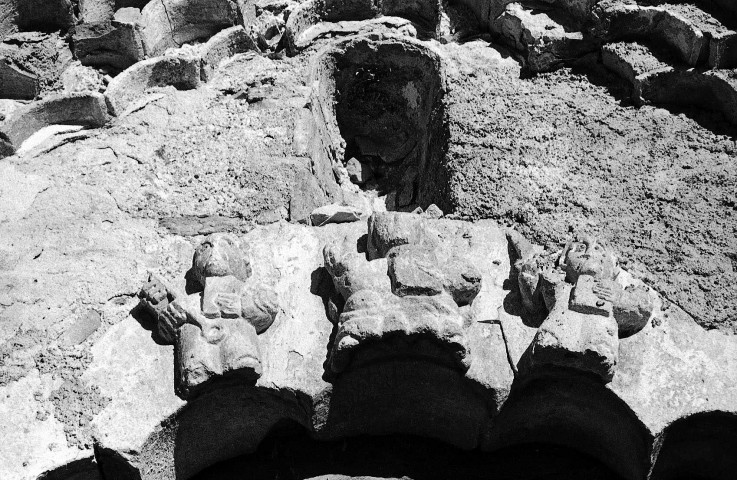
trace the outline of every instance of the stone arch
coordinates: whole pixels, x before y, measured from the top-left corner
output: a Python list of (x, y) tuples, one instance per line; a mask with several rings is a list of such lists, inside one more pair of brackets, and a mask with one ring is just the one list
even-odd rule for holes
[(488, 439), (483, 443), (482, 448), (492, 451), (509, 446), (542, 442), (571, 448), (596, 458), (624, 478), (633, 480), (645, 478), (649, 467), (652, 436), (628, 406), (611, 391), (592, 378), (572, 372), (561, 372), (561, 375), (541, 375), (513, 385), (509, 398), (495, 419)]
[(366, 160), (383, 190), (396, 192), (396, 209), (419, 205), (424, 208), (433, 203), (444, 206), (441, 170), (447, 145), (444, 97), (446, 89), (445, 68), (439, 54), (418, 41), (393, 35), (359, 35), (331, 44), (319, 53), (312, 68), (313, 92), (312, 110), (321, 144), (317, 155), (327, 159), (326, 163), (339, 167), (353, 157)]
[(675, 421), (663, 430), (656, 440), (656, 458), (648, 479), (653, 480), (672, 480), (685, 479), (722, 480), (732, 479), (737, 471), (737, 414), (718, 411), (695, 414)]

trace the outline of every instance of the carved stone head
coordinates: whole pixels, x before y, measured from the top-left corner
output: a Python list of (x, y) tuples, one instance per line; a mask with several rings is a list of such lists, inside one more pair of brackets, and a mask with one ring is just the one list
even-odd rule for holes
[(566, 272), (566, 282), (575, 283), (580, 275), (590, 275), (596, 278), (603, 279), (610, 279), (614, 277), (616, 272), (617, 259), (614, 253), (607, 244), (592, 237), (584, 237), (582, 239), (568, 243), (562, 253), (560, 259), (560, 267)]
[(195, 278), (203, 289), (206, 277), (219, 277), (231, 275), (244, 282), (252, 273), (249, 258), (236, 237), (226, 234), (212, 234), (196, 249), (193, 261), (193, 270)]

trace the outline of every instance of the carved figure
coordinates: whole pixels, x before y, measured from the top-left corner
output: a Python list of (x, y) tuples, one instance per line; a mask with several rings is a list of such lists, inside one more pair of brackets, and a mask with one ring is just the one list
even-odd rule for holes
[[(369, 232), (366, 246), (368, 256), (357, 251), (355, 239), (348, 238), (340, 245), (327, 246), (324, 251), (326, 269), (332, 276), (336, 289), (345, 303), (337, 319), (338, 329), (331, 353), (331, 368), (336, 373), (345, 370), (349, 364), (365, 363), (379, 358), (422, 357), (446, 363), (463, 371), (468, 370), (470, 349), (464, 333), (468, 323), (460, 308), (471, 303), (481, 289), (481, 275), (472, 263), (459, 255), (451, 242), (454, 237), (439, 234), (457, 222), (435, 219), (425, 215), (391, 212), (375, 213), (369, 220)], [(368, 345), (372, 348), (358, 348)]]
[(156, 320), (159, 339), (176, 346), (177, 394), (183, 398), (192, 398), (214, 379), (222, 377), (235, 377), (245, 381), (254, 382), (262, 375), (261, 355), (257, 336), (271, 326), (279, 310), (276, 294), (269, 286), (253, 281), (249, 257), (235, 237), (223, 234), (210, 235), (196, 250), (190, 274), (196, 286), (195, 293), (189, 295), (177, 292), (153, 274), (140, 292), (141, 304)]
[(509, 237), (520, 258), (517, 263), (518, 281), (524, 308), (535, 315), (547, 313), (520, 368), (530, 370), (546, 365), (574, 368), (596, 374), (606, 382), (612, 379), (618, 356), (618, 339), (639, 332), (647, 323), (655, 309), (656, 295), (642, 283), (634, 283), (624, 286), (620, 280), (621, 269), (617, 265), (617, 257), (605, 242), (589, 237), (568, 243), (562, 251), (551, 254), (533, 252), (528, 242), (514, 232)]

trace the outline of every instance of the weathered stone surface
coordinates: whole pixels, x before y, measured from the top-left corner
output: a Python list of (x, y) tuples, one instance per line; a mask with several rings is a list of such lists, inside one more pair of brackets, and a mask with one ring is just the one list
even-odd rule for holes
[(417, 37), (417, 31), (411, 21), (399, 17), (383, 16), (378, 18), (361, 21), (352, 21), (348, 20), (336, 22), (322, 22), (305, 27), (304, 25), (298, 24), (296, 19), (292, 22), (287, 23), (287, 30), (292, 29), (290, 35), (292, 47), (295, 53), (323, 38), (329, 38), (335, 36), (346, 36), (371, 33), (380, 33), (400, 35), (410, 37)]
[(199, 57), (183, 57), (166, 56), (148, 59), (135, 64), (117, 76), (109, 85), (105, 93), (105, 98), (110, 111), (114, 115), (119, 116), (123, 114), (128, 106), (148, 89), (154, 87), (173, 86), (178, 89), (193, 89), (199, 87), (201, 73)]
[(685, 18), (679, 14), (661, 7), (651, 7), (606, 0), (600, 3), (594, 8), (592, 32), (609, 43), (625, 39), (632, 40), (648, 40), (657, 39), (662, 45), (667, 45), (682, 62), (693, 67), (708, 54), (708, 40), (702, 31), (695, 27)]
[[(724, 15), (720, 9), (714, 7), (707, 2), (698, 2), (694, 4), (687, 3), (665, 4), (659, 6), (684, 19), (694, 27), (703, 33), (708, 46), (708, 58), (706, 62), (709, 68), (731, 68), (737, 65), (737, 32), (728, 25), (735, 25), (728, 20), (730, 15)], [(705, 61), (701, 57), (700, 62)]]
[(105, 87), (103, 77), (98, 71), (93, 68), (81, 65), (80, 62), (69, 66), (62, 74), (60, 79), (64, 89), (64, 93), (99, 92), (104, 91)]
[(0, 59), (0, 97), (11, 99), (34, 99), (40, 92), (40, 87), (38, 77), (32, 73), (22, 70), (5, 59)]
[[(0, 404), (0, 431), (9, 432), (0, 453), (0, 474), (5, 478), (24, 480), (33, 480), (45, 473), (73, 462), (91, 458), (93, 454), (92, 449), (83, 449), (68, 445), (63, 424), (54, 413), (56, 407), (46, 402), (60, 382), (47, 373), (43, 374), (35, 369), (28, 376), (6, 386), (0, 387), (3, 400)], [(95, 476), (89, 477), (96, 480)]]
[(280, 44), (285, 31), (285, 22), (281, 16), (276, 16), (267, 10), (263, 10), (250, 27), (252, 34), (256, 37), (259, 48), (266, 50), (275, 50)]
[(17, 31), (17, 26), (16, 22), (17, 14), (15, 7), (16, 0), (0, 0), (0, 38), (4, 37), (8, 34)]
[(373, 172), (370, 163), (366, 162), (361, 162), (355, 158), (352, 158), (346, 163), (346, 167), (350, 180), (357, 185), (362, 185), (369, 181), (373, 178)]
[(153, 56), (160, 55), (168, 48), (177, 47), (194, 40), (206, 39), (221, 30), (238, 24), (238, 6), (234, 0), (153, 0), (146, 5), (142, 11), (143, 37), (148, 55)]
[(0, 166), (0, 223), (8, 221), (16, 221), (23, 217), (39, 193), (49, 187), (48, 180), (36, 175), (29, 175), (21, 173), (12, 164), (2, 163)]
[(116, 14), (115, 20), (109, 21), (86, 23), (76, 26), (73, 38), (75, 56), (85, 65), (106, 66), (118, 70), (124, 70), (133, 64), (145, 58), (146, 54), (142, 40), (141, 31), (141, 25), (135, 15), (120, 15)]
[(258, 336), (269, 328), (280, 312), (279, 301), (267, 278), (253, 278), (249, 255), (250, 248), (231, 235), (216, 234), (208, 237), (196, 250), (190, 272), (190, 293), (177, 292), (155, 277), (151, 277), (140, 293), (142, 307), (149, 313), (156, 325), (155, 330), (160, 341), (176, 344), (178, 359), (175, 363), (177, 371), (175, 388), (179, 396), (185, 399), (201, 394), (212, 384), (223, 380), (254, 383), (263, 373)]
[[(589, 315), (562, 307), (557, 303), (541, 326), (533, 341), (528, 360), (524, 360), (519, 373), (528, 374), (533, 371), (552, 367), (568, 368), (592, 373), (607, 383), (614, 377), (618, 356), (617, 326), (613, 316)], [(560, 293), (570, 296), (570, 289), (565, 289)]]
[[(514, 250), (522, 256), (516, 265), (522, 304), (529, 315), (546, 315), (529, 348), (517, 359), (521, 349), (515, 347), (513, 361), (521, 374), (526, 375), (551, 368), (569, 368), (594, 374), (606, 383), (611, 381), (615, 373), (619, 348), (618, 337), (632, 335), (643, 329), (656, 313), (659, 302), (657, 295), (644, 285), (636, 282), (619, 269), (616, 256), (605, 244), (590, 238), (575, 242), (569, 242), (561, 253), (550, 255), (532, 253), (524, 239), (510, 234), (510, 240), (518, 243)], [(511, 320), (505, 315), (502, 328)]]
[(61, 345), (70, 346), (79, 345), (89, 338), (101, 325), (101, 318), (99, 312), (90, 309), (88, 312), (77, 319), (71, 325), (67, 326), (65, 331), (61, 335), (58, 340)]
[(99, 127), (105, 124), (109, 119), (103, 96), (97, 93), (78, 93), (74, 94), (62, 95), (47, 98), (14, 111), (1, 126), (0, 134), (6, 138), (8, 143), (18, 149), (22, 143), (37, 131), (50, 125), (63, 124), (81, 125)]
[(76, 20), (73, 9), (73, 5), (71, 0), (25, 0), (16, 2), (17, 16), (16, 21), (20, 31), (34, 30), (51, 31), (58, 29), (65, 30), (72, 26)]
[(737, 124), (737, 114), (734, 109), (737, 104), (737, 79), (733, 78), (729, 70), (720, 70), (701, 72), (695, 69), (673, 69), (650, 76), (642, 85), (641, 96), (644, 100), (655, 104), (670, 103), (689, 106), (698, 105), (702, 108), (723, 113), (726, 119), (733, 124)]
[[(477, 246), (472, 239), (486, 229), (493, 230), (494, 224), (465, 227), (461, 222), (434, 220), (415, 214), (375, 213), (369, 220), (368, 239), (353, 241), (346, 239), (341, 246), (325, 248), (326, 265), (345, 304), (338, 320), (338, 330), (331, 354), (331, 366), (336, 373), (379, 359), (388, 358), (394, 353), (412, 358), (428, 358), (466, 371), (470, 363), (469, 343), (465, 333), (467, 324), (460, 307), (471, 304), (482, 289), (482, 271), (472, 264)], [(470, 241), (470, 245), (453, 240), (454, 235), (443, 235), (452, 232), (457, 233), (467, 227), (464, 238)], [(371, 263), (380, 262), (382, 258), (388, 258), (388, 270), (384, 270), (382, 261), (372, 268)], [(391, 292), (386, 291), (387, 284), (384, 275), (389, 276)], [(363, 248), (369, 261), (361, 259)], [(494, 242), (493, 234), (485, 242)], [(352, 278), (364, 278), (356, 282)]]
[(605, 45), (602, 49), (602, 63), (608, 68), (614, 71), (620, 76), (630, 82), (636, 90), (641, 83), (649, 74), (672, 69), (671, 65), (659, 59), (651, 52), (649, 48), (641, 44), (634, 42), (630, 43), (622, 42)]
[(421, 295), (439, 295), (443, 290), (449, 293), (459, 306), (471, 304), (481, 289), (481, 274), (471, 262), (456, 252), (443, 251), (443, 249), (422, 246), (400, 245), (390, 250), (388, 254), (388, 274), (391, 280), (393, 293), (398, 296)]
[(620, 341), (620, 359), (618, 371), (609, 387), (627, 403), (651, 432), (661, 432), (670, 424), (678, 419), (686, 418), (698, 412), (720, 411), (735, 412), (737, 347), (733, 337), (716, 331), (707, 331), (701, 328), (677, 306), (670, 304), (657, 316), (655, 321), (638, 334)]
[(493, 32), (501, 37), (503, 41), (519, 51), (526, 52), (526, 59), (531, 72), (540, 72), (549, 71), (567, 59), (578, 57), (589, 51), (593, 51), (595, 47), (581, 32), (573, 31), (561, 25), (544, 13), (525, 8), (520, 3), (510, 3), (505, 9), (504, 13), (494, 20), (491, 26)]
[(243, 53), (251, 50), (256, 51), (258, 50), (252, 38), (250, 37), (242, 26), (236, 26), (224, 30), (216, 34), (202, 46), (200, 53), (202, 61), (202, 81), (209, 81), (213, 76), (216, 69), (222, 61), (239, 53)]
[(730, 122), (737, 122), (733, 107), (737, 104), (737, 83), (728, 72), (719, 70), (702, 72), (698, 70), (674, 66), (657, 57), (649, 48), (637, 43), (618, 43), (605, 46), (602, 51), (602, 60), (605, 65), (631, 83), (633, 87), (632, 100), (639, 105), (647, 103), (665, 103), (699, 107), (722, 112)]
[(57, 92), (59, 76), (73, 59), (65, 41), (58, 33), (22, 32), (5, 36), (0, 44), (0, 97), (30, 99), (51, 94)]
[[(591, 454), (624, 478), (680, 474), (713, 476), (734, 471), (734, 337), (700, 329), (674, 307), (652, 308), (658, 296), (622, 271), (608, 281), (594, 281), (590, 272), (553, 271), (535, 275), (548, 261), (516, 272), (510, 262), (511, 249), (523, 257), (541, 252), (530, 245), (512, 249), (498, 226), (449, 219), (493, 217), (514, 224), (550, 248), (585, 226), (618, 241), (627, 267), (645, 279), (685, 306), (706, 305), (701, 317), (720, 325), (728, 310), (733, 277), (731, 141), (704, 111), (675, 115), (661, 108), (620, 106), (619, 87), (591, 64), (580, 69), (521, 79), (517, 62), (484, 39), (450, 44), (384, 37), (372, 33), (362, 40), (340, 39), (311, 78), (307, 59), (242, 53), (220, 64), (207, 87), (183, 92), (170, 87), (134, 99), (112, 126), (33, 149), (23, 148), (1, 168), (0, 218), (0, 400), (9, 453), (0, 460), (0, 477), (27, 479), (97, 475), (94, 455), (106, 477), (187, 478), (214, 462), (255, 449), (269, 432), (304, 427), (310, 437), (342, 441), (356, 435), (420, 435), (468, 449), (499, 449), (536, 440)], [(140, 311), (133, 312), (135, 289), (152, 269), (181, 289), (199, 235), (222, 229), (244, 236), (256, 251), (254, 267), (274, 282), (283, 312), (257, 340), (262, 371), (259, 379), (218, 370), (212, 385), (184, 404), (173, 392), (179, 376), (171, 363), (186, 363), (202, 336), (200, 328), (187, 323), (179, 350), (156, 344)], [(604, 61), (634, 81), (662, 61), (666, 69), (641, 81), (649, 99), (733, 110), (731, 73), (684, 69), (658, 56), (622, 63), (614, 45)], [(413, 113), (403, 118), (421, 150), (411, 168), (403, 168), (398, 142), (346, 129), (343, 116), (354, 108), (378, 107), (355, 117), (357, 125), (369, 124), (383, 106)], [(417, 215), (388, 214), (369, 231), (362, 222), (317, 228), (283, 224), (255, 227), (256, 223), (304, 219), (318, 205), (343, 201), (369, 212), (375, 205), (404, 206)], [(378, 174), (398, 179), (388, 198), (374, 181), (363, 191), (348, 180), (338, 198), (327, 196), (349, 150), (380, 153)], [(329, 360), (334, 336), (354, 319), (361, 345), (353, 350), (346, 369), (336, 375)], [(208, 293), (190, 310), (220, 318), (246, 316)], [(205, 278), (213, 291), (242, 299), (240, 279), (218, 275)], [(467, 359), (455, 362), (452, 329), (443, 326), (461, 324)], [(280, 2), (261, 2), (266, 24), (289, 15)], [(517, 368), (537, 340), (537, 359), (553, 368)], [(254, 336), (227, 326), (224, 331), (245, 337), (233, 350), (255, 350)], [(562, 1), (542, 7), (554, 19), (575, 3)], [(369, 91), (362, 102), (341, 105), (341, 93), (362, 91)], [(173, 55), (198, 57), (203, 45), (190, 45)], [(305, 56), (331, 41), (321, 34)], [(25, 33), (10, 42), (36, 42), (37, 34)], [(613, 358), (618, 369), (608, 384), (599, 381), (610, 373)], [(698, 276), (698, 286), (689, 292), (684, 285)], [(534, 314), (550, 310), (543, 326)], [(428, 206), (438, 200), (448, 216)], [(437, 197), (415, 194), (422, 189), (436, 191)], [(423, 120), (435, 116), (444, 129)]]
[(310, 221), (313, 226), (322, 226), (331, 223), (338, 223), (355, 222), (360, 220), (362, 212), (356, 208), (345, 205), (331, 204), (313, 210), (310, 215)]
[(114, 14), (116, 7), (116, 0), (79, 0), (80, 19), (85, 23), (106, 22), (111, 20)]
[[(96, 360), (87, 374), (105, 393), (115, 399), (95, 420), (96, 434), (102, 449), (103, 471), (112, 475), (127, 462), (145, 478), (173, 478), (175, 474), (189, 476), (213, 463), (213, 459), (223, 459), (252, 450), (278, 421), (288, 418), (309, 425), (308, 398), (317, 398), (329, 386), (321, 379), (325, 346), (331, 331), (321, 298), (310, 292), (314, 273), (322, 263), (321, 249), (325, 243), (314, 234), (323, 231), (329, 239), (337, 234), (327, 228), (314, 231), (302, 226), (276, 224), (255, 230), (240, 240), (252, 245), (251, 254), (254, 278), (269, 278), (274, 281), (277, 296), (283, 300), (284, 314), (261, 336), (263, 373), (255, 386), (227, 384), (190, 401), (186, 406), (174, 395), (173, 353), (171, 347), (157, 345), (146, 331), (131, 318), (117, 327), (96, 350)], [(118, 362), (138, 371), (133, 382), (113, 373)], [(136, 399), (149, 396), (152, 401), (140, 406)], [(134, 360), (131, 356), (145, 355), (146, 361)], [(127, 452), (122, 458), (116, 452)], [(181, 276), (176, 284), (184, 283)]]

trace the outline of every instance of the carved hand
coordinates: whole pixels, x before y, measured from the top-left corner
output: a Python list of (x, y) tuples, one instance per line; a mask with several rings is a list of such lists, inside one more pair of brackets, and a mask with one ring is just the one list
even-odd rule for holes
[(148, 281), (143, 287), (139, 293), (139, 297), (142, 305), (149, 313), (157, 317), (166, 309), (170, 301), (174, 299), (174, 294), (170, 292), (166, 285), (158, 276), (151, 274)]
[(216, 294), (215, 303), (218, 307), (223, 317), (234, 318), (241, 316), (241, 298), (240, 294), (223, 292)]
[(594, 285), (591, 291), (601, 299), (613, 303), (617, 303), (622, 296), (624, 290), (620, 285), (613, 281), (609, 280), (598, 280)]

